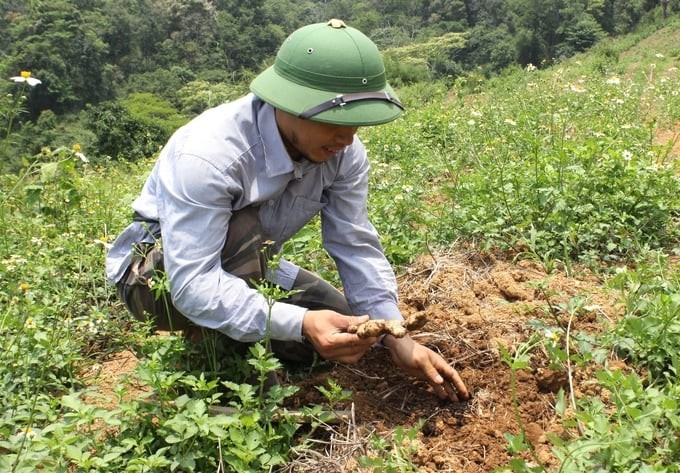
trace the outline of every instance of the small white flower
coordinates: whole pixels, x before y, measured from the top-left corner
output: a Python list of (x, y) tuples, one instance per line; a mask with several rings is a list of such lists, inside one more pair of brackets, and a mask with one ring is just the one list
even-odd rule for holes
[(504, 123), (511, 126), (515, 126), (517, 125), (516, 121), (515, 121), (511, 119), (506, 119), (505, 118)]
[(476, 124), (475, 120), (471, 119), (467, 121), (467, 124), (470, 126), (474, 126)]
[(472, 111), (471, 111), (470, 115), (473, 117), (479, 118), (482, 117), (482, 113), (478, 111), (474, 110)]
[(659, 58), (663, 58), (665, 57), (664, 55), (660, 53), (656, 53), (655, 56), (655, 57)]
[(618, 85), (621, 83), (621, 79), (619, 77), (615, 76), (611, 77), (612, 78), (607, 79), (606, 83), (612, 85)]
[(87, 325), (86, 329), (89, 333), (93, 334), (97, 334), (99, 331), (97, 325), (92, 321), (90, 321)]
[(35, 438), (40, 432), (40, 429), (34, 429), (31, 427), (25, 427), (21, 429), (20, 430), (17, 435), (21, 437), (25, 436), (26, 438), (31, 439)]
[(551, 340), (555, 343), (559, 341), (560, 337), (560, 335), (557, 331), (549, 329), (546, 329), (544, 332), (545, 338)]
[(96, 238), (98, 239), (94, 239), (93, 242), (96, 245), (100, 245), (104, 247), (105, 249), (109, 250), (114, 246), (110, 243), (109, 243), (102, 238)]
[(626, 149), (627, 150), (623, 150), (622, 155), (623, 159), (626, 161), (631, 161), (633, 156), (633, 155), (630, 151)]
[(26, 83), (30, 86), (33, 87), (37, 85), (42, 83), (42, 81), (36, 78), (32, 77), (30, 71), (21, 71), (20, 76), (14, 76), (9, 79), (17, 83)]
[(526, 70), (528, 72), (532, 72), (536, 70), (537, 68), (533, 64), (529, 63), (528, 65), (527, 63)]

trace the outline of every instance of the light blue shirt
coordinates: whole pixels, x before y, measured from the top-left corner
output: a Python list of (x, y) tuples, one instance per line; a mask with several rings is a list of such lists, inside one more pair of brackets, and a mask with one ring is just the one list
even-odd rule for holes
[[(264, 297), (245, 282), (221, 269), (221, 256), (232, 212), (258, 204), (264, 239), (274, 241), (277, 250), (320, 211), (323, 245), (336, 264), (348, 302), (355, 315), (368, 314), (375, 318), (402, 319), (397, 304), (397, 287), (394, 274), (383, 253), (376, 230), (368, 220), (367, 197), (369, 164), (364, 146), (356, 135), (352, 144), (323, 164), (292, 160), (285, 148), (275, 121), (274, 108), (250, 94), (238, 100), (207, 110), (175, 133), (163, 149), (139, 196), (132, 204), (133, 209), (146, 219), (160, 222), (165, 267), (170, 283), (172, 300), (175, 307), (197, 325), (219, 330), (237, 341), (256, 341), (265, 337), (269, 307)], [(108, 281), (113, 284), (121, 279), (131, 261), (133, 243), (154, 240), (148, 232), (158, 230), (157, 225), (133, 222), (117, 238), (107, 257), (106, 268)], [(277, 301), (272, 307), (271, 338), (281, 340), (302, 340), (302, 320), (307, 309)], [(299, 268), (282, 259), (280, 267), (270, 278), (286, 290), (291, 288)]]

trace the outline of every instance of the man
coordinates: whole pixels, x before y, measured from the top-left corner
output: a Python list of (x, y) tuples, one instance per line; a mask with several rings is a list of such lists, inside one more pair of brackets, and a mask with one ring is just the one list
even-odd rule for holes
[[(376, 338), (363, 339), (347, 332), (348, 327), (372, 318), (403, 319), (398, 309), (396, 280), (380, 246), (378, 236), (367, 215), (368, 162), (364, 146), (356, 136), (358, 127), (388, 123), (402, 114), (402, 105), (387, 82), (380, 52), (369, 38), (338, 20), (301, 27), (285, 40), (273, 65), (256, 77), (247, 96), (204, 112), (174, 134), (163, 149), (139, 197), (134, 201), (135, 221), (120, 234), (107, 258), (107, 275), (132, 313), (143, 321), (151, 313), (158, 328), (188, 330), (193, 326), (215, 329), (235, 341), (252, 342), (264, 338), (269, 326), (274, 352), (282, 358), (316, 352), (325, 359), (354, 364), (377, 342)], [(323, 244), (336, 263), (343, 284), (344, 295), (316, 275), (282, 259), (276, 268), (268, 268), (261, 248), (266, 241), (271, 252), (279, 252), (281, 245), (320, 212)], [(468, 399), (468, 391), (455, 370), (439, 355), (408, 337), (398, 339), (388, 335), (382, 341), (395, 363), (408, 374), (426, 380), (441, 399)], [(270, 305), (249, 283), (264, 277), (295, 294), (287, 299)], [(162, 297), (163, 287), (157, 280), (161, 270), (166, 274), (172, 301)]]

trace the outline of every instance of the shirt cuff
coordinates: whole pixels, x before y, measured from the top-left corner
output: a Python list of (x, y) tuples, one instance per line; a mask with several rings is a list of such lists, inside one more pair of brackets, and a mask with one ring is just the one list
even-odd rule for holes
[(271, 330), (270, 335), (273, 340), (303, 342), (302, 329), (302, 324), (305, 313), (308, 309), (295, 305), (279, 302), (275, 302), (272, 308), (271, 317)]
[(273, 282), (285, 290), (292, 290), (300, 268), (296, 265), (280, 258), (278, 268), (273, 271), (269, 268), (267, 268), (267, 279)]
[(369, 313), (372, 319), (400, 320), (404, 319), (397, 305), (391, 302), (384, 302), (373, 307)]

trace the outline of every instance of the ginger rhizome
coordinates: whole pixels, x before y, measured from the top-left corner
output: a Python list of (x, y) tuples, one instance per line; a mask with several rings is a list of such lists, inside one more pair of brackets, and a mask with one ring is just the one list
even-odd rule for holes
[(397, 338), (402, 338), (410, 331), (416, 330), (424, 326), (427, 321), (424, 312), (419, 312), (408, 317), (404, 321), (395, 320), (375, 319), (356, 325), (349, 326), (347, 332), (355, 334), (360, 338), (378, 337), (382, 335), (389, 334)]

